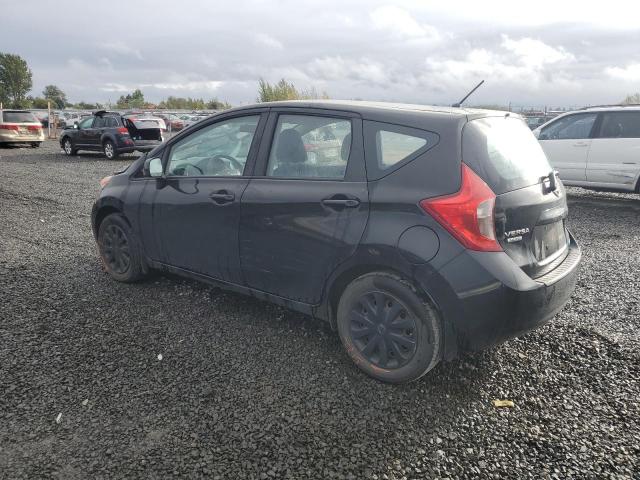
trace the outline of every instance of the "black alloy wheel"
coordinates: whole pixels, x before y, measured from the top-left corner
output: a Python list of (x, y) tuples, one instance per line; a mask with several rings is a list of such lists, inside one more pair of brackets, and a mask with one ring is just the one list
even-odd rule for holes
[(110, 224), (105, 229), (102, 239), (102, 249), (105, 262), (108, 266), (109, 270), (119, 275), (125, 275), (131, 267), (131, 256), (129, 242), (126, 234), (120, 226), (116, 224)]

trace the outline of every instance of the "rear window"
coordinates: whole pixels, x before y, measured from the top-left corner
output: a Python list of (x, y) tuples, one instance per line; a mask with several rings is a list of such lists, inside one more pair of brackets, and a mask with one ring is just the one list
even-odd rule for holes
[(552, 169), (539, 143), (530, 130), (522, 120), (516, 118), (502, 117), (488, 117), (471, 121), (463, 128), (462, 149), (463, 161), (475, 171), (490, 187), (496, 194), (500, 194), (539, 183), (542, 177), (549, 175)]
[(31, 123), (38, 122), (34, 115), (30, 112), (18, 112), (4, 111), (2, 114), (3, 122), (8, 123)]

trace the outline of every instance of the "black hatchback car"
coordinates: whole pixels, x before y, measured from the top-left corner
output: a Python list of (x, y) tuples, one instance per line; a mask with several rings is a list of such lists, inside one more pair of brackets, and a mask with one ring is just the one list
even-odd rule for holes
[(170, 271), (280, 304), (330, 322), (337, 331), (349, 356), (365, 373), (384, 381), (398, 383), (417, 379), (443, 359), (451, 359), (462, 351), (482, 349), (541, 325), (562, 308), (574, 289), (581, 251), (566, 227), (567, 207), (564, 188), (523, 119), (504, 112), (360, 102), (321, 101), (317, 102), (277, 102), (233, 109), (202, 121), (141, 158), (124, 171), (104, 179), (92, 213), (93, 230), (107, 271), (118, 281), (138, 281), (152, 269)]
[(119, 154), (137, 151), (148, 152), (163, 142), (162, 130), (153, 119), (137, 118), (127, 118), (116, 112), (99, 111), (71, 126), (65, 128), (60, 136), (60, 144), (65, 153), (70, 156), (76, 155), (79, 150), (102, 151), (109, 160), (117, 158)]

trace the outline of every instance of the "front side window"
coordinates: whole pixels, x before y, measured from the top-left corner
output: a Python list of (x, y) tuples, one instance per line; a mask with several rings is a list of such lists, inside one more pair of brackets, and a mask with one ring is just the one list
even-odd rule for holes
[(352, 133), (351, 120), (321, 116), (299, 115), (280, 115), (278, 120), (270, 154), (267, 170), (267, 176), (290, 178), (310, 178), (343, 179), (345, 175), (348, 160), (351, 149)]
[(589, 137), (597, 116), (597, 113), (585, 113), (581, 114), (571, 115), (560, 119), (546, 127), (542, 130), (539, 136), (539, 140), (554, 140), (577, 139), (587, 139)]
[(85, 129), (90, 128), (91, 128), (92, 125), (94, 120), (94, 117), (87, 117), (78, 123), (79, 128)]
[(167, 172), (168, 176), (239, 176), (243, 174), (249, 152), (260, 117), (256, 115), (230, 119), (216, 123), (196, 131), (175, 144), (170, 151)]
[(640, 138), (640, 112), (608, 112), (603, 114), (602, 122), (598, 136), (598, 138)]

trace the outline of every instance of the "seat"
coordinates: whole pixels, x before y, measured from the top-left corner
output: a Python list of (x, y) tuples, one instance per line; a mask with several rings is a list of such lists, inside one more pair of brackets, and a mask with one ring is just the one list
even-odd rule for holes
[(275, 153), (275, 157), (277, 161), (277, 165), (273, 172), (273, 176), (280, 177), (302, 177), (309, 176), (307, 170), (305, 163), (307, 160), (307, 155), (302, 138), (299, 132), (293, 129), (286, 129), (279, 134), (278, 142)]

